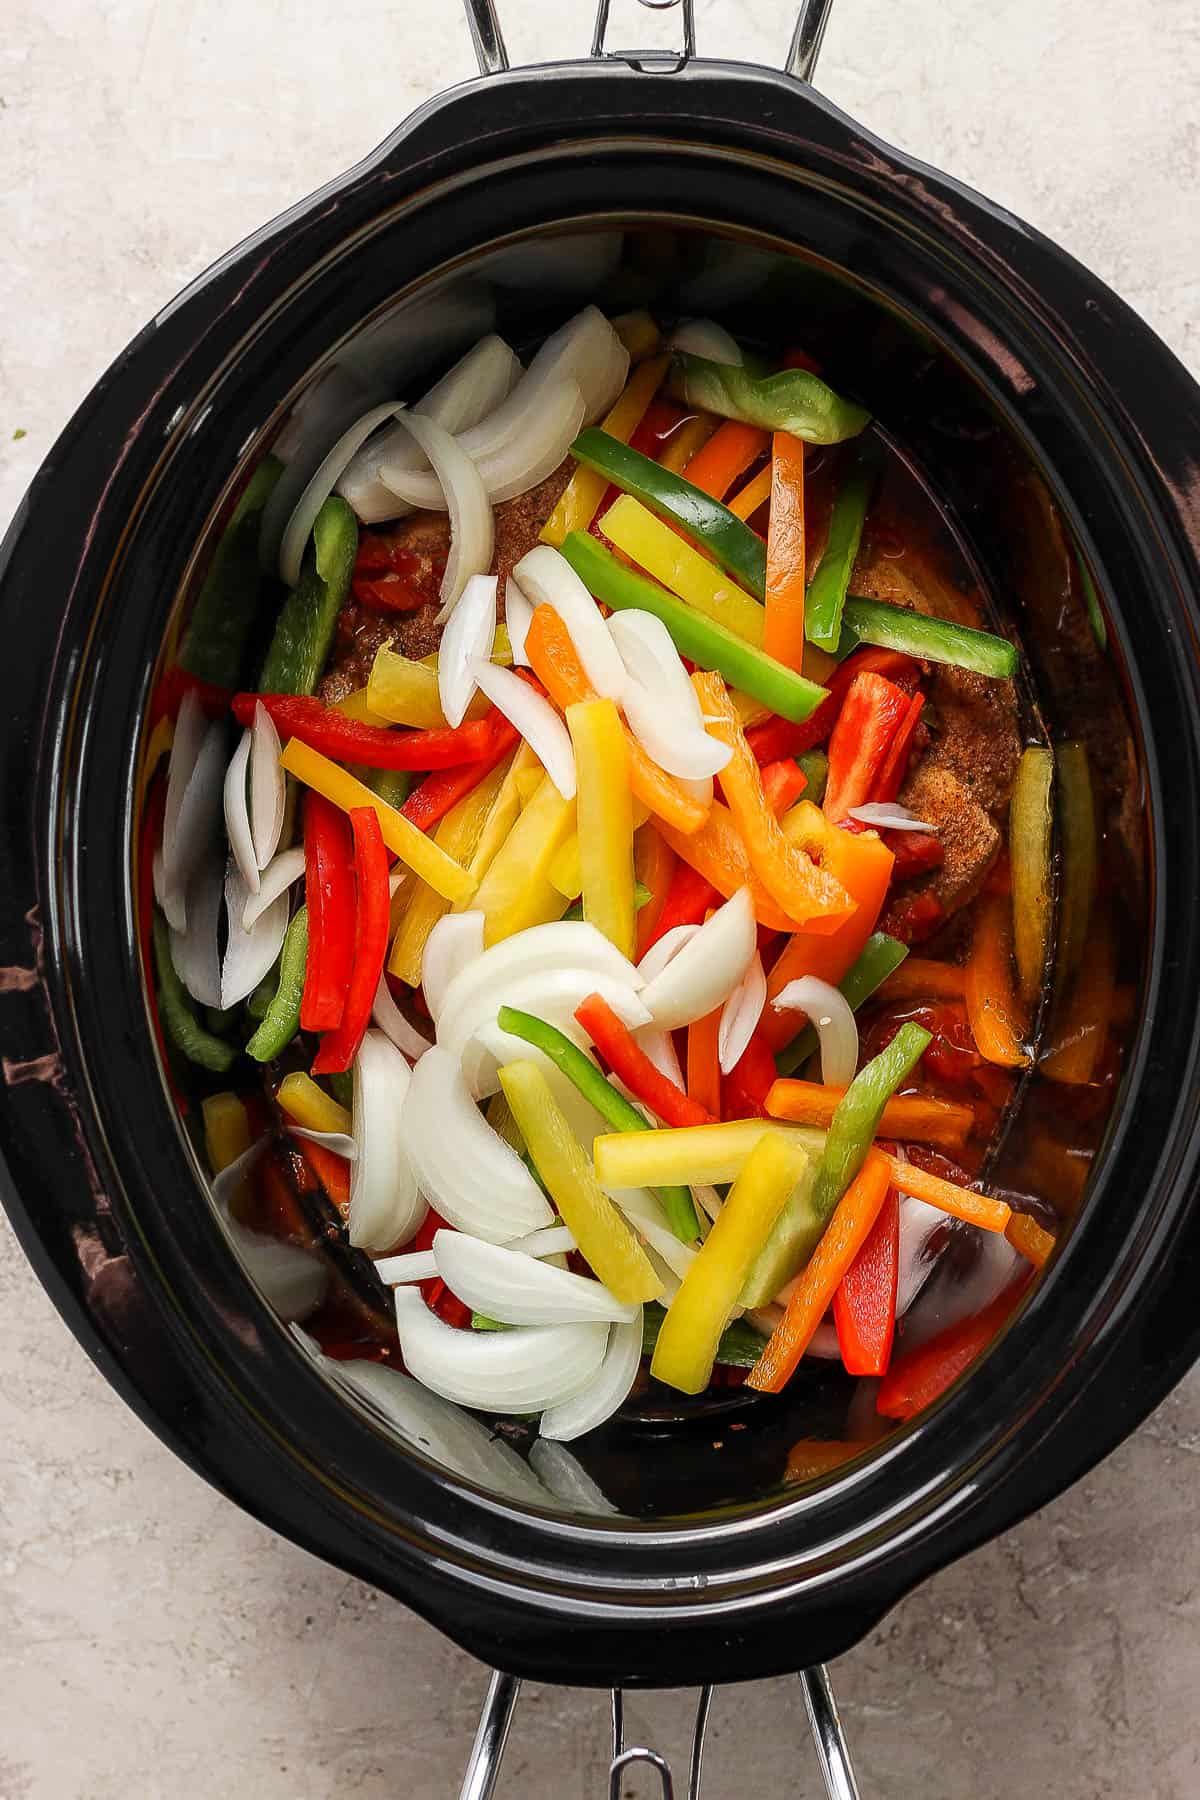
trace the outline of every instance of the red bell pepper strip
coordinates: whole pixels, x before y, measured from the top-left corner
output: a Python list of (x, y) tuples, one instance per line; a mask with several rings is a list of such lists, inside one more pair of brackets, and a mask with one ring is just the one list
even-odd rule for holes
[(387, 853), (376, 813), (371, 807), (351, 808), (349, 815), (354, 841), (354, 866), (357, 890), (353, 959), (341, 1022), (335, 1029), (325, 1034), (312, 1067), (315, 1075), (349, 1070), (368, 1025), (387, 950), (390, 919), (390, 900)]
[(764, 1036), (756, 1028), (737, 1064), (722, 1080), (721, 1115), (726, 1120), (767, 1116), (765, 1101), (777, 1075), (774, 1056)]
[(827, 681), (828, 696), (805, 722), (796, 724), (781, 718), (772, 718), (746, 731), (747, 741), (760, 764), (786, 757), (793, 757), (822, 743), (829, 737), (836, 723), (848, 690), (857, 676), (865, 673), (882, 674), (901, 687), (916, 680), (917, 666), (911, 657), (899, 652), (867, 647), (850, 654)]
[(680, 1127), (714, 1123), (713, 1116), (658, 1070), (602, 996), (592, 993), (576, 1009), (575, 1016), (613, 1072), (637, 1099), (643, 1102), (668, 1126)]
[(256, 702), (263, 703), (284, 740), (292, 737), (336, 761), (389, 770), (425, 770), (449, 768), (482, 760), (492, 748), (493, 726), (487, 718), (452, 728), (404, 730), (365, 724), (349, 718), (312, 696), (244, 693), (233, 698), (233, 713), (242, 725), (252, 724)]
[(901, 1355), (892, 1365), (882, 1383), (876, 1400), (877, 1411), (883, 1416), (903, 1420), (910, 1419), (939, 1397), (985, 1349), (1015, 1310), (1031, 1278), (1032, 1270), (1024, 1271), (979, 1313), (951, 1326), (908, 1353)]
[(806, 775), (795, 760), (789, 757), (766, 763), (761, 766), (761, 774), (766, 800), (778, 818), (788, 811), (805, 790), (808, 784)]
[(301, 1027), (307, 1031), (331, 1031), (341, 1023), (353, 958), (355, 906), (352, 833), (345, 812), (311, 790), (304, 803), (305, 888), (309, 922), (305, 983), (301, 1001)]
[(877, 777), (870, 799), (882, 802), (894, 800), (903, 784), (913, 749), (914, 739), (924, 703), (924, 695), (918, 691), (910, 699), (907, 711), (897, 727)]
[(884, 833), (884, 839), (894, 856), (893, 880), (900, 881), (943, 866), (945, 854), (941, 840), (934, 835), (920, 832), (895, 831)]
[(872, 796), (889, 749), (900, 724), (909, 711), (909, 698), (901, 688), (875, 672), (858, 674), (849, 687), (829, 742), (827, 783), (823, 806), (826, 817), (837, 824), (854, 807), (866, 803)]
[[(428, 1307), (446, 1323), (458, 1329), (469, 1328), (471, 1319), (471, 1310), (451, 1292), (440, 1277), (432, 1277), (417, 1284)], [(431, 1250), (435, 1234), (440, 1230), (449, 1229), (447, 1221), (431, 1207), (416, 1235), (406, 1247), (406, 1254)]]
[(490, 750), (477, 761), (460, 767), (434, 771), (415, 790), (400, 809), (403, 815), (422, 830), (427, 831), (440, 821), (456, 802), (478, 785), (504, 757), (516, 747), (520, 734), (498, 710), (492, 709), (483, 722), (491, 727), (493, 741)]
[(836, 1292), (833, 1311), (843, 1363), (850, 1375), (883, 1376), (889, 1367), (895, 1328), (899, 1256), (899, 1197), (895, 1186), (891, 1187), (872, 1228)]

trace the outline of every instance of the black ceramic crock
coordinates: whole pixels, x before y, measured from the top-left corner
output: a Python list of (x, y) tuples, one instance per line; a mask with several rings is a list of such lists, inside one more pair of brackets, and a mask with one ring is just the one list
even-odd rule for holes
[[(795, 78), (694, 59), (674, 68), (568, 63), (472, 83), (423, 108), (366, 161), (235, 249), (145, 328), (87, 398), (40, 471), (3, 547), (0, 611), (11, 676), (0, 762), (6, 865), (0, 896), (0, 1122), (5, 1202), (28, 1255), (73, 1332), (140, 1416), (204, 1477), (285, 1535), (402, 1599), (499, 1668), (584, 1683), (676, 1684), (769, 1675), (850, 1647), (918, 1580), (1040, 1505), (1100, 1458), (1144, 1417), (1200, 1353), (1194, 1296), (1200, 967), (1200, 683), (1195, 640), (1200, 575), (1200, 392), (1166, 349), (1114, 295), (1048, 241), (958, 184), (880, 143)], [(1122, 715), (1145, 818), (1148, 889), (1122, 1086), (1085, 1200), (1063, 1246), (1015, 1324), (968, 1378), (916, 1423), (825, 1484), (630, 1522), (538, 1513), (481, 1493), (398, 1446), (320, 1377), (246, 1279), (216, 1225), (161, 1076), (135, 948), (133, 805), (140, 723), (173, 602), (193, 581), (235, 492), (313, 367), (379, 307), (448, 268), (472, 269), (484, 247), (557, 227), (708, 233), (785, 253), (800, 285), (775, 289), (774, 305), (835, 323), (821, 354), (939, 489), (989, 588), (1012, 604), (1038, 676), (1032, 703), (1068, 735), (1083, 698), (1055, 675), (1056, 569), (1070, 543), (1095, 580), (1108, 638), (1103, 691)]]

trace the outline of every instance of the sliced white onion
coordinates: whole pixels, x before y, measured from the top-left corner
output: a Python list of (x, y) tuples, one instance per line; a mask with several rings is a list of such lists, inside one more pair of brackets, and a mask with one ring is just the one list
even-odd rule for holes
[(247, 932), (242, 923), (250, 891), (237, 865), (231, 860), (226, 871), (225, 886), (227, 941), (221, 971), (220, 1008), (226, 1010), (249, 996), (272, 968), (280, 951), (289, 921), (289, 896), (285, 890)]
[(432, 1018), (438, 1022), (450, 986), (455, 977), (482, 957), (484, 949), (484, 914), (477, 910), (445, 914), (434, 926), (425, 944), (422, 960), (422, 990)]
[(533, 750), (564, 799), (572, 799), (576, 793), (576, 774), (574, 752), (567, 728), (549, 701), (512, 671), (475, 657), (468, 665), (473, 681), (515, 727)]
[(514, 566), (513, 575), (533, 605), (547, 604), (556, 612), (564, 624), (591, 685), (601, 696), (620, 700), (627, 684), (626, 668), (606, 622), (589, 590), (562, 554), (550, 545), (538, 544)]
[(532, 1048), (524, 1040), (502, 1031), (496, 1019), (500, 1004), (509, 1004), (551, 1024), (580, 1045), (587, 1045), (587, 1037), (574, 1015), (579, 1005), (593, 992), (598, 993), (630, 1031), (649, 1024), (649, 1016), (638, 995), (626, 983), (587, 971), (551, 968), (513, 981), (504, 1000), (496, 1003), (487, 992), (476, 1010), (456, 1017), (454, 1032), (439, 1030), (439, 1044), (462, 1058), (464, 1072), (471, 1090), (479, 1099), (496, 1090), (498, 1068), (510, 1061), (529, 1058)]
[(677, 326), (670, 336), (669, 347), (674, 350), (702, 357), (710, 361), (736, 366), (743, 366), (744, 355), (736, 341), (726, 329), (711, 319), (688, 319)]
[(458, 1331), (435, 1316), (412, 1286), (395, 1289), (398, 1334), (406, 1367), (415, 1378), (436, 1393), (460, 1404), (496, 1412), (537, 1412), (571, 1397), (592, 1380), (603, 1363), (610, 1327), (600, 1322), (522, 1327), (502, 1332)]
[(278, 854), (269, 865), (262, 869), (258, 889), (247, 901), (242, 918), (242, 929), (249, 931), (261, 915), (305, 873), (305, 856), (303, 848), (297, 847)]
[[(439, 1044), (459, 1054), (478, 1023), (492, 1019), (508, 1000), (516, 982), (555, 971), (572, 972), (582, 979), (605, 976), (638, 991), (643, 979), (630, 961), (593, 925), (585, 921), (556, 921), (528, 928), (486, 949), (469, 954), (465, 928), (461, 940), (447, 931), (452, 921), (476, 920), (482, 945), (482, 914), (463, 914), (444, 917), (430, 934), (423, 971), (426, 997), (437, 1022)], [(429, 995), (430, 953), (436, 939), (439, 956), (444, 945), (460, 947), (463, 961), (435, 1002)]]
[(653, 943), (638, 964), (638, 971), (646, 984), (650, 983), (697, 934), (701, 928), (699, 924), (683, 924), (671, 928)]
[(670, 634), (661, 620), (642, 609), (627, 609), (614, 614), (605, 622), (629, 676), (645, 688), (657, 693), (687, 715), (701, 730), (706, 722), (698, 697)]
[(435, 480), (449, 514), (451, 539), (450, 548), (439, 592), (441, 603), (439, 623), (449, 616), (471, 575), (486, 573), (491, 564), (494, 546), (494, 520), (488, 494), (476, 464), (450, 433), (430, 419), (408, 411), (399, 420), (429, 458)]
[(496, 577), (474, 574), (467, 582), (444, 630), (438, 652), (438, 688), (442, 711), (449, 726), (456, 727), (462, 723), (476, 686), (471, 664), (489, 659), (496, 628)]
[[(978, 1239), (978, 1259), (964, 1278), (944, 1267), (940, 1279), (929, 1286), (918, 1305), (911, 1310), (904, 1333), (904, 1349), (915, 1348), (932, 1337), (981, 1311), (1007, 1287), (1022, 1262), (1021, 1254), (1012, 1247), (1002, 1233), (980, 1232), (975, 1227), (967, 1227)], [(906, 1196), (901, 1197), (902, 1210)]]
[(333, 364), (327, 366), (295, 403), (272, 448), (286, 468), (275, 483), (263, 509), (259, 533), (258, 554), (261, 569), (274, 573), (277, 568), (283, 533), (306, 486), (322, 460), (327, 448), (374, 403), (382, 399), (386, 390), (372, 391), (346, 368)]
[(685, 1086), (684, 1076), (670, 1033), (654, 1026), (647, 1026), (634, 1032), (635, 1041), (658, 1071), (680, 1088)]
[(857, 1025), (853, 1010), (838, 988), (813, 976), (804, 976), (788, 983), (773, 1000), (774, 1010), (801, 1010), (808, 1016), (820, 1040), (822, 1081), (828, 1085), (847, 1087), (853, 1079), (857, 1069), (859, 1049)]
[(162, 847), (162, 891), (173, 900), (184, 897), (192, 874), (216, 838), (221, 809), (225, 768), (225, 733), (220, 721), (207, 726), (194, 692), (190, 690), (182, 702), (169, 761)]
[(863, 804), (850, 809), (847, 816), (876, 830), (887, 830), (937, 833), (938, 825), (917, 818), (905, 807), (896, 802), (876, 802)]
[(438, 1269), (431, 1250), (396, 1255), (375, 1260), (374, 1266), (379, 1279), (387, 1286), (397, 1286), (408, 1283), (418, 1283), (438, 1277)]
[(693, 722), (668, 700), (628, 678), (622, 697), (622, 705), (631, 731), (654, 762), (666, 772), (683, 780), (709, 780), (727, 766), (733, 750), (709, 734), (698, 721)]
[(257, 893), (260, 883), (259, 867), (254, 849), (249, 815), (248, 792), (248, 768), (253, 735), (248, 727), (243, 732), (227, 769), (223, 790), (224, 818), (230, 849), (250, 893)]
[(533, 605), (511, 574), (507, 579), (505, 593), (505, 621), (514, 666), (528, 666), (529, 662), (525, 647), (527, 634), (533, 615)]
[(270, 1137), (266, 1133), (211, 1181), (212, 1200), (242, 1265), (278, 1315), (287, 1323), (304, 1318), (321, 1304), (327, 1288), (328, 1274), (322, 1258), (305, 1248), (273, 1238), (245, 1227), (232, 1215), (231, 1204), (239, 1188), (268, 1147)]
[(683, 1282), (656, 1251), (648, 1243), (644, 1245), (646, 1256), (661, 1287), (657, 1302), (665, 1309), (669, 1309), (679, 1292)]
[(471, 1096), (456, 1058), (436, 1045), (415, 1066), (401, 1112), (404, 1140), (422, 1191), (450, 1225), (491, 1242), (502, 1243), (552, 1223), (555, 1216), (519, 1155), (484, 1121)]
[(710, 1221), (715, 1222), (720, 1215), (723, 1203), (715, 1188), (708, 1184), (693, 1184), (691, 1191), (694, 1200)]
[[(481, 1100), (500, 1090), (499, 1069), (515, 1060), (529, 1060), (540, 1069), (573, 1134), (590, 1154), (596, 1137), (612, 1129), (552, 1060), (533, 1045), (502, 1032), (497, 1024), (483, 1024), (462, 1054), (462, 1071), (472, 1094)], [(574, 1041), (578, 1041), (568, 1030), (560, 1026)]]
[(167, 891), (163, 855), (161, 845), (153, 853), (152, 866), (153, 886), (155, 900), (172, 930), (181, 932), (185, 930), (187, 921), (185, 897), (182, 892), (175, 893)]
[(386, 971), (381, 974), (372, 1007), (372, 1023), (379, 1028), (395, 1047), (414, 1062), (432, 1047), (430, 1042), (405, 1016), (398, 1006), (388, 987)]
[(346, 1133), (322, 1131), (301, 1127), (289, 1122), (288, 1129), (290, 1135), (314, 1143), (351, 1162), (356, 1160), (358, 1152), (354, 1138)]
[[(585, 400), (575, 379), (550, 376), (544, 371), (531, 368), (506, 400), (489, 418), (458, 438), (446, 438), (471, 463), (490, 502), (499, 503), (525, 493), (545, 479), (561, 463), (585, 418)], [(405, 504), (429, 510), (445, 510), (449, 495), (433, 473), (403, 467), (394, 458), (380, 465), (380, 480)], [(506, 430), (497, 432), (497, 422), (507, 419)]]
[(639, 1307), (620, 1303), (601, 1282), (554, 1267), (535, 1258), (452, 1231), (437, 1231), (432, 1246), (439, 1276), (456, 1296), (474, 1311), (510, 1325), (553, 1325), (587, 1321), (630, 1323), (638, 1313)]
[(679, 1281), (686, 1275), (698, 1253), (696, 1249), (682, 1242), (671, 1228), (661, 1202), (648, 1189), (606, 1189), (610, 1197), (633, 1226), (637, 1234), (662, 1260)]
[(594, 305), (588, 305), (543, 341), (530, 366), (530, 373), (575, 379), (583, 393), (588, 423), (607, 411), (623, 387), (628, 373), (629, 355), (612, 325)]
[(402, 1120), (404, 1101), (410, 1086), (410, 1068), (401, 1053), (380, 1030), (367, 1030), (355, 1058), (353, 1074), (353, 1126), (358, 1155), (352, 1167), (347, 1233), (353, 1246), (379, 1252), (407, 1242), (420, 1226), (428, 1209), (406, 1150)]
[(304, 554), (317, 516), (322, 506), (360, 449), (384, 421), (394, 417), (403, 407), (403, 402), (390, 402), (372, 408), (345, 430), (324, 457), (302, 492), (283, 532), (279, 555), (279, 574), (288, 587), (295, 587), (299, 581)]
[(570, 1451), (562, 1443), (538, 1437), (530, 1447), (529, 1462), (539, 1480), (554, 1497), (571, 1510), (585, 1514), (621, 1517), (620, 1513)]
[(641, 997), (656, 1025), (669, 1031), (702, 1018), (723, 1004), (745, 974), (757, 949), (756, 925), (749, 890), (743, 887), (711, 916), (692, 939), (642, 991)]
[(721, 1073), (728, 1074), (741, 1058), (757, 1026), (766, 1002), (766, 979), (760, 955), (756, 953), (741, 981), (728, 998), (723, 1009), (718, 1030), (718, 1060)]
[(639, 1305), (631, 1322), (613, 1325), (603, 1361), (594, 1380), (577, 1395), (543, 1412), (539, 1428), (541, 1438), (563, 1442), (571, 1441), (602, 1424), (614, 1414), (627, 1399), (636, 1379), (641, 1362), (643, 1333), (642, 1309)]
[(186, 990), (201, 1005), (219, 1008), (221, 998), (219, 932), (224, 886), (224, 859), (214, 844), (194, 872), (186, 893), (186, 929), (181, 932), (171, 931), (169, 941), (171, 961)]
[(528, 1234), (521, 1238), (512, 1240), (505, 1246), (508, 1250), (533, 1257), (545, 1257), (564, 1254), (577, 1248), (575, 1237), (566, 1226), (556, 1225)]
[(928, 1203), (902, 1192), (899, 1196), (899, 1254), (896, 1307), (896, 1317), (901, 1318), (907, 1312), (936, 1266), (937, 1258), (929, 1253), (928, 1246), (933, 1234), (946, 1224), (946, 1215)]
[(280, 762), (282, 745), (272, 717), (260, 700), (255, 706), (249, 782), (251, 828), (255, 854), (259, 869), (265, 869), (275, 855), (281, 839), (286, 812), (286, 777)]

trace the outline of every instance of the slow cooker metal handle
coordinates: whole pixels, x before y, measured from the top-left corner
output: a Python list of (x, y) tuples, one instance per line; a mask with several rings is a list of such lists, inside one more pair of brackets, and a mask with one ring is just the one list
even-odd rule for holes
[[(784, 65), (785, 72), (805, 81), (812, 81), (833, 0), (802, 0)], [(493, 75), (509, 68), (508, 56), (494, 0), (463, 0), (481, 75)], [(591, 54), (595, 60), (613, 57), (639, 65), (662, 63), (663, 52), (609, 51), (604, 47), (611, 0), (598, 0)], [(673, 66), (681, 66), (695, 56), (694, 0), (640, 0), (641, 4), (657, 11), (683, 4), (683, 43), (679, 53), (670, 57)]]

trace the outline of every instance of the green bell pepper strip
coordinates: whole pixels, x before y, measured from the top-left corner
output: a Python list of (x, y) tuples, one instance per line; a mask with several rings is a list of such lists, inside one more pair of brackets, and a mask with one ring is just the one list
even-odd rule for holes
[(842, 620), (857, 641), (904, 653), (918, 659), (959, 667), (993, 678), (1011, 677), (1017, 670), (1019, 659), (1016, 647), (1003, 637), (915, 611), (914, 609), (853, 595), (845, 601)]
[(567, 535), (561, 552), (595, 597), (615, 610), (640, 609), (652, 613), (663, 622), (680, 652), (699, 666), (719, 672), (732, 685), (759, 700), (772, 711), (795, 723), (803, 723), (828, 695), (826, 691), (671, 595), (656, 583), (632, 571), (588, 533), (576, 530)]
[(839, 396), (820, 378), (805, 370), (791, 369), (760, 377), (743, 366), (722, 364), (689, 354), (676, 352), (669, 381), (669, 392), (689, 405), (773, 431), (783, 430), (811, 444), (833, 444), (858, 435), (870, 420), (867, 410)]
[[(767, 1340), (751, 1326), (740, 1319), (726, 1327), (718, 1343), (715, 1362), (735, 1367), (750, 1368), (758, 1361)], [(643, 1308), (643, 1355), (652, 1357), (665, 1316), (665, 1310), (655, 1302), (647, 1302)]]
[(278, 986), (260, 1025), (246, 1046), (247, 1054), (260, 1063), (272, 1061), (291, 1043), (299, 1029), (301, 998), (304, 986), (308, 941), (308, 919), (306, 907), (301, 906), (289, 923), (281, 952)]
[(239, 686), (244, 654), (257, 617), (264, 584), (258, 557), (258, 541), (262, 510), (284, 467), (276, 457), (268, 455), (254, 472), (220, 538), (185, 631), (179, 654), (180, 665), (198, 679), (229, 690)]
[(304, 561), (299, 583), (284, 602), (257, 686), (264, 693), (308, 695), (314, 691), (327, 661), (339, 612), (349, 590), (357, 553), (358, 527), (353, 511), (341, 497), (332, 496), (322, 505), (313, 527), (313, 544)]
[(932, 1039), (932, 1034), (910, 1020), (902, 1025), (888, 1046), (856, 1075), (833, 1114), (813, 1189), (813, 1206), (819, 1219), (828, 1222), (841, 1197), (864, 1163), (887, 1101), (914, 1067)]
[[(884, 932), (875, 932), (868, 940), (859, 956), (839, 984), (839, 991), (856, 1012), (908, 955), (908, 947)], [(790, 1076), (800, 1069), (819, 1048), (818, 1034), (813, 1026), (807, 1024), (797, 1036), (779, 1050), (774, 1058), (779, 1076)]]
[(677, 523), (695, 543), (708, 550), (722, 567), (761, 601), (765, 593), (766, 547), (762, 539), (728, 507), (682, 477), (604, 431), (593, 427), (582, 432), (570, 446), (570, 454), (626, 493), (632, 495), (660, 517)]
[[(635, 913), (641, 910), (653, 897), (650, 891), (642, 882), (634, 880), (634, 907)], [(565, 921), (580, 921), (584, 918), (582, 897), (574, 902), (563, 916)]]
[[(496, 1016), (500, 1029), (529, 1043), (543, 1052), (616, 1131), (652, 1130), (641, 1113), (596, 1067), (588, 1056), (558, 1029), (533, 1015), (504, 1005)], [(658, 1190), (672, 1230), (685, 1243), (693, 1242), (700, 1233), (690, 1190), (681, 1184)]]
[(863, 445), (834, 502), (826, 545), (805, 595), (805, 633), (808, 641), (831, 653), (839, 646), (843, 608), (859, 549), (867, 513), (877, 485), (881, 464), (879, 447), (869, 440)]
[(362, 779), (381, 800), (399, 810), (408, 798), (418, 777), (412, 771), (375, 769), (363, 771)]
[(803, 797), (819, 807), (823, 800), (828, 774), (828, 756), (824, 750), (814, 749), (799, 754), (794, 759), (806, 777), (806, 786)]
[(167, 1035), (187, 1059), (217, 1075), (226, 1073), (239, 1055), (237, 1048), (210, 1033), (200, 1022), (171, 960), (168, 927), (161, 914), (155, 913), (152, 931), (160, 1013)]
[(245, 1003), (247, 1013), (257, 1024), (265, 1017), (278, 986), (279, 972), (278, 958), (271, 970), (251, 993)]
[(353, 1107), (353, 1077), (350, 1071), (334, 1071), (325, 1076), (331, 1092), (340, 1105), (349, 1110)]

